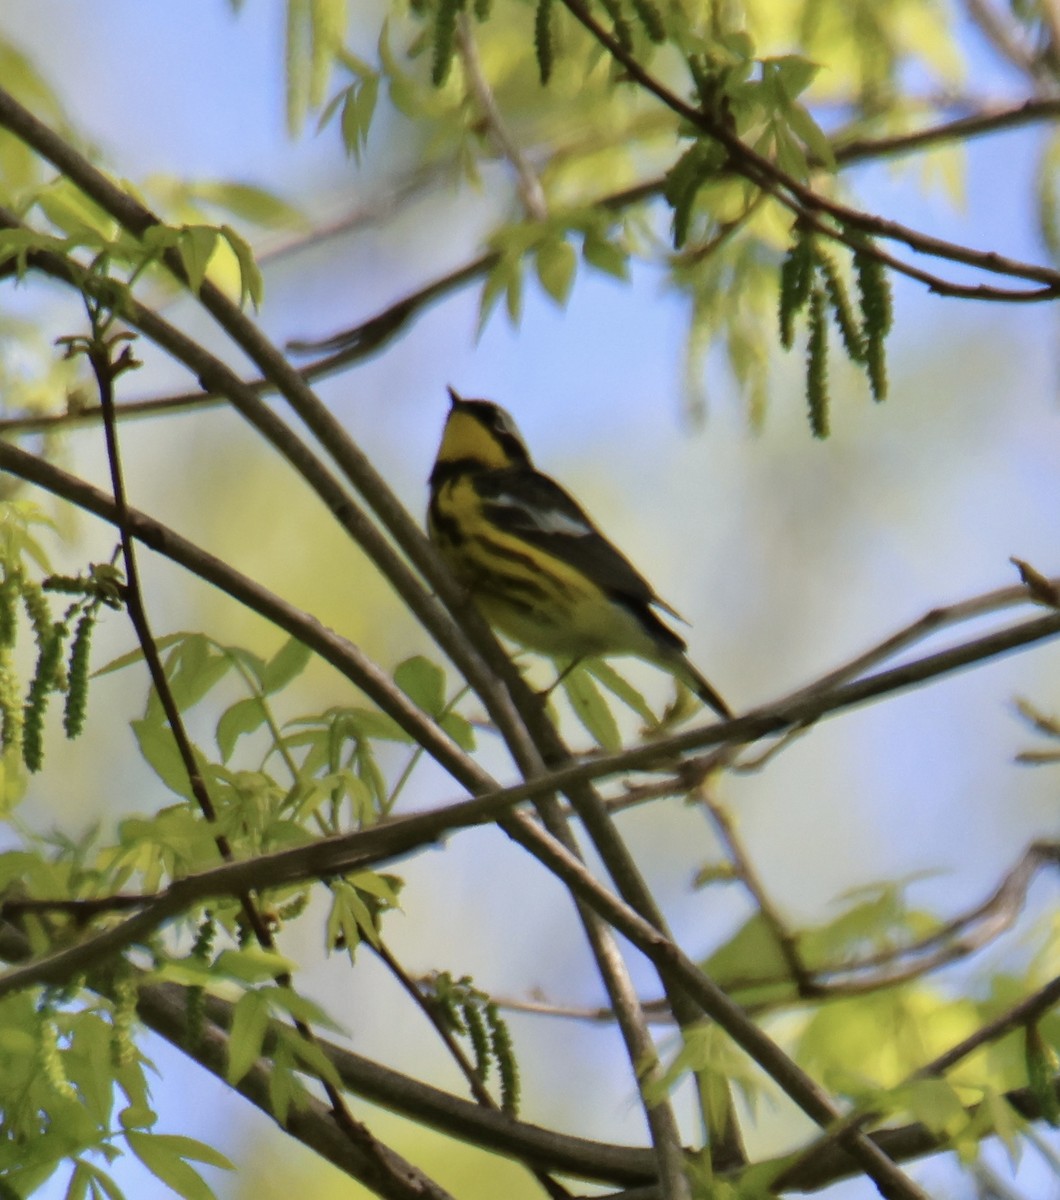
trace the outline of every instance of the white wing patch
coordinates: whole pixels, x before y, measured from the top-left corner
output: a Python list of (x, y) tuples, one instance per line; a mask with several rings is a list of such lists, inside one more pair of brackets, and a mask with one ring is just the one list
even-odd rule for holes
[(492, 498), (490, 503), (518, 511), (527, 524), (541, 532), (578, 537), (590, 536), (594, 532), (583, 520), (556, 509), (545, 509), (529, 506), (521, 499), (513, 495), (502, 493)]

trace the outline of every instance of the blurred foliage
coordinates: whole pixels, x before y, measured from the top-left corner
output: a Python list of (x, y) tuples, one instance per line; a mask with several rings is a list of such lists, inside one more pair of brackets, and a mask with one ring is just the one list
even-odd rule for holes
[[(374, 154), (372, 128), (403, 118), (404, 168), (440, 167), (477, 190), (487, 172), (496, 196), (498, 162), (516, 145), (540, 188), (546, 211), (527, 209), (518, 180), (507, 187), (508, 220), (481, 233), (498, 257), (483, 285), (480, 319), (486, 320), (501, 297), (511, 321), (519, 321), (526, 266), (555, 303), (565, 305), (583, 265), (624, 279), (631, 257), (660, 264), (688, 303), (686, 390), (691, 413), (702, 415), (710, 388), (704, 380), (723, 363), (745, 397), (754, 424), (764, 418), (772, 357), (766, 329), (785, 255), (805, 237), (786, 207), (733, 172), (721, 145), (636, 86), (562, 3), (431, 1), (358, 13), (358, 41), (375, 20), (379, 29), (375, 55), (356, 52), (348, 42), (351, 15), (346, 0), (287, 0), (285, 67), (288, 128), (301, 134), (309, 117), (337, 130), (347, 153), (359, 160)], [(677, 98), (719, 115), (744, 144), (827, 197), (845, 199), (832, 149), (849, 143), (915, 131), (975, 105), (954, 15), (932, 0), (842, 5), (832, 2), (656, 5), (650, 0), (611, 0), (598, 19)], [(177, 245), (194, 288), (207, 273), (231, 295), (260, 304), (263, 289), (246, 240), (253, 229), (284, 227), (298, 236), (307, 232), (303, 218), (279, 197), (238, 182), (195, 182), (156, 177), (139, 185), (166, 222), (153, 249)], [(123, 237), (62, 179), (52, 179), (17, 141), (5, 135), (0, 147), (0, 197), (15, 213), (43, 217), (42, 231), (146, 269)], [(827, 323), (813, 314), (835, 314), (844, 351), (864, 366), (876, 400), (884, 396), (883, 324), (859, 357), (839, 314), (835, 271), (826, 273), (828, 304), (808, 292), (807, 387), (813, 432), (827, 431)], [(58, 102), (24, 56), (0, 43), (8, 86), (48, 118), (59, 119)], [(1044, 242), (1056, 255), (1056, 138), (1043, 141), (1035, 206)], [(948, 141), (920, 157), (959, 172), (960, 141)], [(1012, 16), (1032, 38), (1042, 23), (1032, 4)], [(661, 246), (663, 204), (670, 206), (672, 254)], [(247, 235), (214, 221), (218, 211), (250, 228)], [(8, 233), (0, 253), (25, 255), (25, 247)], [(477, 78), (488, 85), (491, 107), (484, 110)]]

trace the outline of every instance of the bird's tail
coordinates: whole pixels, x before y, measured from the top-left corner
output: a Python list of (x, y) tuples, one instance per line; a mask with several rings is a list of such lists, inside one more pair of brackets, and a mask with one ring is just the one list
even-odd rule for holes
[(722, 718), (727, 720), (733, 718), (733, 713), (720, 695), (709, 682), (693, 665), (686, 656), (682, 656), (682, 669), (679, 675), (682, 679), (699, 698)]

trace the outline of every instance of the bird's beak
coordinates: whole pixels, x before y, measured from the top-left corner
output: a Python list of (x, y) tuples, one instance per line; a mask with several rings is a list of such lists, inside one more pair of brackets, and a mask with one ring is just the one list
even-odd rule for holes
[(464, 402), (462, 397), (449, 385), (447, 388), (451, 401), (451, 407), (455, 408), (459, 404)]

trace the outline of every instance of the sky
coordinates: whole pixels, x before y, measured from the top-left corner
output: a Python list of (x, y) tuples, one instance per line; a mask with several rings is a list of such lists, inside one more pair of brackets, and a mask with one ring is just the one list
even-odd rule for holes
[[(720, 372), (711, 372), (706, 422), (690, 424), (680, 394), (685, 315), (654, 269), (638, 267), (628, 287), (585, 273), (563, 311), (532, 290), (518, 330), (495, 317), (476, 341), (477, 295), (466, 291), (431, 310), (388, 352), (320, 386), (320, 393), (416, 512), (423, 510), (426, 478), (445, 411), (445, 386), (498, 400), (514, 413), (541, 466), (572, 488), (689, 622), (693, 658), (738, 709), (765, 702), (816, 677), (933, 607), (1015, 582), (1011, 554), (1053, 574), (1060, 531), (1056, 308), (960, 304), (899, 281), (890, 353), (891, 399), (874, 407), (859, 379), (837, 367), (832, 439), (814, 443), (805, 426), (798, 355), (779, 363), (764, 430), (749, 432), (743, 400)], [(1012, 756), (1033, 739), (1013, 711), (1017, 694), (1055, 710), (1058, 648), (1049, 646), (825, 723), (761, 772), (725, 785), (761, 874), (794, 921), (823, 920), (844, 892), (877, 880), (923, 873), (911, 892), (917, 902), (947, 916), (985, 897), (1030, 839), (1056, 833), (1055, 787), (1047, 772), (1015, 768)], [(246, 4), (238, 20), (221, 0), (188, 0), (179, 7), (110, 0), (86, 13), (64, 0), (6, 0), (2, 29), (40, 65), (117, 175), (136, 180), (157, 172), (258, 182), (328, 218), (378, 191), (371, 164), (393, 148), (369, 143), (369, 165), (360, 173), (337, 153), (332, 133), (291, 142), (282, 128), (280, 4)], [(360, 583), (335, 570), (323, 586), (302, 523), (315, 515), (272, 463), (254, 456), (235, 419), (221, 413), (130, 429), (126, 442), (131, 488), (143, 507), (202, 535), (297, 601), (318, 602), (325, 619), (391, 664), (409, 650), (404, 636), (350, 614)], [(444, 965), (508, 996), (539, 988), (556, 1001), (598, 1003), (599, 996), (562, 898), (498, 834), (474, 833), (409, 865), (404, 918), (394, 926), (394, 948), (415, 970)], [(323, 336), (370, 314), (474, 252), (473, 230), (449, 213), (443, 196), (397, 226), (279, 260), (269, 267), (263, 325), (273, 337)], [(969, 148), (967, 204), (956, 210), (938, 190), (923, 196), (914, 170), (866, 166), (852, 177), (862, 205), (931, 232), (1026, 259), (1044, 260), (1025, 202), (1040, 135), (1025, 131), (979, 140)], [(638, 854), (678, 933), (696, 953), (707, 953), (742, 910), (734, 895), (692, 891), (688, 881), (712, 846), (697, 817), (673, 803), (628, 818)], [(533, 1045), (563, 1046), (556, 1063), (542, 1062), (533, 1102), (563, 1090), (568, 1071), (581, 1073), (607, 1102), (571, 1115), (588, 1133), (637, 1135), (637, 1115), (625, 1073), (613, 1063), (613, 1034), (524, 1018), (515, 1027)], [(163, 1127), (212, 1140), (221, 1123), (235, 1159), (265, 1127), (198, 1072), (178, 1091), (168, 1085), (188, 1068), (167, 1048), (151, 1043), (166, 1084), (157, 1089)], [(358, 969), (354, 1042), (409, 1070), (439, 1057), (426, 1038), (393, 1029), (385, 985)], [(186, 491), (221, 497), (234, 452), (246, 451), (260, 502), (275, 516), (275, 538), (265, 547), (247, 540), (252, 524), (224, 500), (224, 529), (213, 512), (188, 509)], [(153, 612), (160, 629), (210, 625), (237, 638), (241, 615), (167, 586), (173, 574), (157, 567)], [(341, 962), (313, 955), (306, 986), (345, 1011), (351, 986)], [(69, 441), (69, 463), (90, 478), (103, 470), (98, 438), (81, 432)], [(187, 385), (178, 373), (152, 362), (135, 385), (153, 393)], [(48, 780), (36, 803), (107, 808)], [(438, 802), (440, 779), (419, 771), (407, 799), (411, 808)], [(1057, 900), (1056, 885), (1043, 880), (1032, 891), (1028, 927)], [(152, 777), (130, 766), (121, 789), (140, 808)], [(116, 623), (104, 632), (103, 653), (128, 648), (129, 632)], [(134, 712), (140, 700), (118, 681), (103, 695)], [(996, 964), (1021, 961), (1018, 938), (986, 956)], [(115, 743), (97, 725), (83, 759)], [(860, 1200), (865, 1184), (833, 1188), (833, 1200)], [(160, 1194), (132, 1170), (128, 1195)], [(920, 1178), (948, 1186), (953, 1177), (932, 1163)], [(195, 333), (203, 323), (180, 303), (172, 312)], [(649, 672), (635, 675), (659, 699), (667, 686)], [(510, 955), (511, 922), (519, 922), (525, 954)], [(1011, 81), (984, 74), (979, 85), (1002, 93)], [(1037, 1178), (1029, 1160), (1019, 1183), (1032, 1196)], [(239, 1196), (238, 1184), (218, 1183), (219, 1196)], [(432, 919), (437, 895), (445, 895), (444, 919)]]

